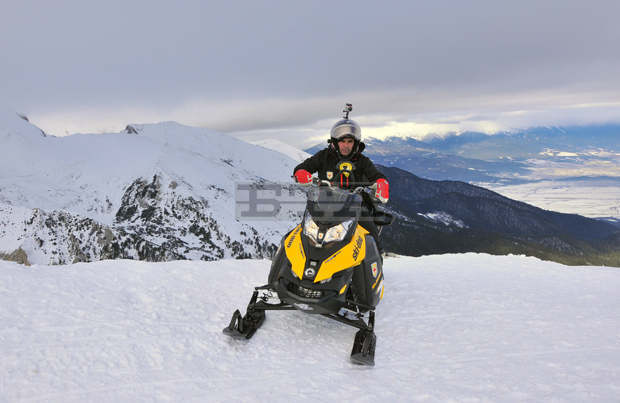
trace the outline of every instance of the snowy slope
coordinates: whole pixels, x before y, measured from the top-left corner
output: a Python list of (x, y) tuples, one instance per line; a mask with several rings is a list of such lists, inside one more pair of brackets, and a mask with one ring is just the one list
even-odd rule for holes
[(568, 267), (527, 257), (467, 254), (386, 259), (386, 295), (377, 309), (376, 331), (378, 338), (375, 368), (356, 367), (348, 362), (355, 329), (326, 319), (297, 312), (269, 312), (265, 324), (248, 343), (226, 338), (221, 332), (235, 308), (245, 308), (253, 287), (265, 282), (269, 265), (267, 260), (150, 263), (124, 260), (83, 263), (59, 267), (37, 266), (28, 267), (0, 261), (0, 401), (221, 401), (517, 401), (616, 401), (620, 393), (620, 270), (610, 267)]
[(251, 143), (265, 148), (273, 150), (286, 155), (297, 162), (301, 162), (310, 157), (311, 154), (278, 140), (274, 139), (265, 139), (261, 140), (253, 141)]
[(203, 129), (184, 126), (173, 122), (143, 125), (131, 125), (138, 133), (79, 134), (63, 137), (43, 136), (35, 126), (14, 116), (0, 121), (0, 186), (2, 201), (26, 207), (49, 210), (60, 209), (71, 211), (107, 224), (112, 223), (125, 189), (137, 178), (151, 179), (155, 174), (163, 173), (174, 179), (191, 184), (196, 193), (211, 198), (210, 186), (216, 186), (234, 195), (234, 183), (241, 181), (249, 181), (261, 178), (273, 181), (290, 181), (290, 171), (284, 172), (283, 168), (293, 168), (296, 162), (281, 153), (253, 145), (223, 134)]
[[(27, 253), (30, 262), (42, 264), (67, 263), (120, 257), (156, 260), (167, 260), (171, 256), (208, 260), (226, 257), (264, 257), (290, 226), (290, 220), (238, 220), (236, 216), (236, 188), (241, 183), (292, 183), (290, 176), (297, 161), (284, 154), (205, 129), (189, 127), (172, 122), (143, 125), (131, 125), (121, 133), (97, 134), (79, 134), (63, 137), (46, 136), (35, 126), (13, 114), (0, 110), (0, 216), (7, 225), (0, 235), (0, 253), (9, 253), (19, 248)], [(296, 212), (285, 210), (281, 214), (289, 219)], [(38, 217), (39, 226), (33, 227), (33, 219)], [(16, 210), (19, 214), (14, 217), (7, 216)], [(79, 228), (66, 222), (80, 223)]]

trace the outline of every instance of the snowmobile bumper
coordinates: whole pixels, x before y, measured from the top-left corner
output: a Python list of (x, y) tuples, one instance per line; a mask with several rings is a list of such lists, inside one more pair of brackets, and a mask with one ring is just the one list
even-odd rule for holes
[[(306, 313), (313, 314), (336, 314), (345, 304), (345, 295), (339, 295), (337, 291), (327, 289), (321, 290), (303, 287), (303, 285), (296, 282), (290, 282), (282, 277), (276, 287), (279, 298), (283, 301)], [(320, 297), (319, 298), (313, 297), (313, 294)]]

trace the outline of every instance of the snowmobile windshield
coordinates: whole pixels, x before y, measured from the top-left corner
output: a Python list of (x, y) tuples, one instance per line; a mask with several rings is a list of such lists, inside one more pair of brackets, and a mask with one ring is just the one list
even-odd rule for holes
[(312, 187), (308, 192), (306, 209), (316, 223), (320, 226), (330, 227), (354, 218), (358, 219), (360, 215), (362, 199), (360, 195), (343, 189), (324, 186)]

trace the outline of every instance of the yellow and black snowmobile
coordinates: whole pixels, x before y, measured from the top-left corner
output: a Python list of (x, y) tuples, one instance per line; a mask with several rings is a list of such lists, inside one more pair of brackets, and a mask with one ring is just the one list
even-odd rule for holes
[(330, 182), (315, 180), (308, 189), (307, 203), (302, 222), (284, 236), (272, 262), (267, 285), (256, 287), (247, 308), (245, 316), (236, 310), (229, 324), (223, 331), (232, 337), (250, 339), (263, 322), (266, 310), (298, 310), (311, 314), (319, 314), (360, 329), (356, 334), (350, 360), (356, 364), (374, 365), (376, 337), (374, 332), (375, 308), (382, 298), (384, 292), (382, 259), (374, 239), (360, 224), (365, 219), (373, 220), (379, 228), (392, 223), (393, 216), (377, 207), (373, 199), (374, 191), (366, 184), (351, 191), (331, 186)]

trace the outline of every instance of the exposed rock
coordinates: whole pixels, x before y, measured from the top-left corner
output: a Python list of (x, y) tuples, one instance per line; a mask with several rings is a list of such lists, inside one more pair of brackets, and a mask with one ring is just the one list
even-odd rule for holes
[(131, 125), (127, 125), (124, 131), (129, 134), (138, 134), (138, 130), (132, 126)]
[(10, 253), (4, 253), (0, 252), (0, 259), (3, 260), (11, 261), (26, 265), (26, 266), (30, 266), (30, 262), (28, 261), (28, 257), (25, 251), (21, 248), (21, 247)]

